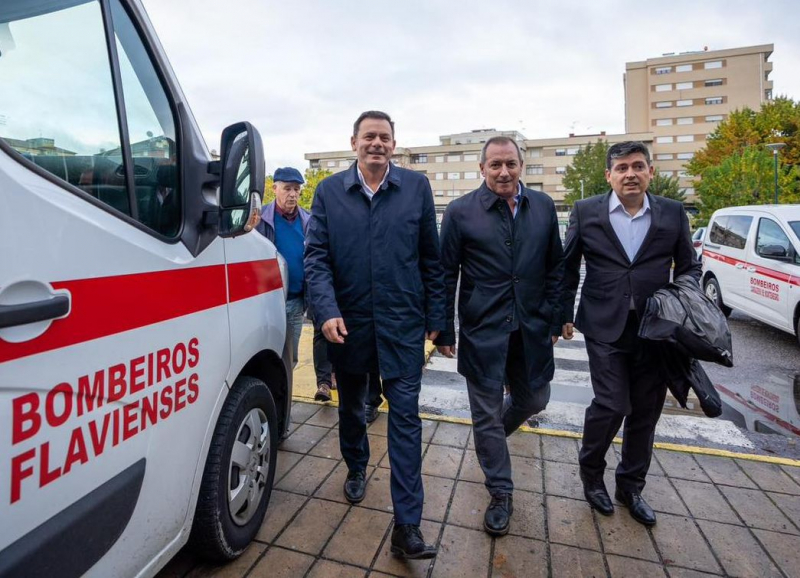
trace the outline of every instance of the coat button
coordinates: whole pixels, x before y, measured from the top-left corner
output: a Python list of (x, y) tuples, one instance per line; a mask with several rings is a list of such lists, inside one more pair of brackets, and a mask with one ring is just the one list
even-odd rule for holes
[(508, 315), (510, 316), (507, 316), (505, 320), (509, 323), (512, 322), (512, 316)]
[(512, 243), (511, 239), (506, 239), (505, 241), (505, 245), (507, 246), (511, 246), (512, 244)]
[(520, 280), (519, 277), (515, 276), (513, 278), (513, 282), (515, 283), (519, 283)]

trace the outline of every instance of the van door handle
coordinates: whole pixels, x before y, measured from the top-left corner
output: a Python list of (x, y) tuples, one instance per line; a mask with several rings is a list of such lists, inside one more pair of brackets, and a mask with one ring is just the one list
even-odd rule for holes
[(744, 264), (742, 263), (738, 263), (734, 266), (738, 269), (742, 269), (744, 268)]
[(27, 303), (10, 305), (0, 305), (0, 329), (33, 323), (57, 318), (65, 316), (70, 311), (70, 298), (66, 295), (57, 295), (51, 298)]
[(748, 267), (747, 270), (748, 272), (752, 273), (756, 271), (756, 268), (751, 266), (752, 267)]

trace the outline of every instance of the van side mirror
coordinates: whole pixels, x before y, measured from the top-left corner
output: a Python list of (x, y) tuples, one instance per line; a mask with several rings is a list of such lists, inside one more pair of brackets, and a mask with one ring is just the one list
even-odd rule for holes
[(219, 235), (223, 237), (233, 237), (251, 231), (260, 222), (261, 200), (265, 179), (265, 165), (262, 141), (258, 132), (250, 123), (240, 122), (223, 129), (221, 141), (220, 176), (220, 204)]
[(777, 244), (770, 245), (766, 245), (761, 247), (758, 252), (761, 257), (782, 261), (790, 261), (791, 259), (787, 252), (785, 247)]

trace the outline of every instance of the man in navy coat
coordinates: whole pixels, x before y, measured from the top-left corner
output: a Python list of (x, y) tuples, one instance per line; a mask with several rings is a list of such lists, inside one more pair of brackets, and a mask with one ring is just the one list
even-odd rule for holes
[(350, 142), (358, 160), (349, 169), (324, 179), (317, 187), (312, 207), (305, 262), (307, 285), (315, 319), (329, 343), (328, 350), (338, 381), (340, 447), (349, 471), (344, 487), (345, 498), (355, 504), (364, 498), (369, 450), (365, 414), (368, 374), (379, 371), (389, 404), (388, 444), (391, 473), (391, 491), (395, 521), (392, 537), (392, 552), (406, 558), (432, 558), (437, 550), (425, 543), (419, 528), (423, 503), (421, 472), (421, 421), (418, 408), (425, 338), (433, 339), (445, 326), (445, 299), (434, 205), (430, 185), (425, 175), (397, 167), (390, 162), (395, 147), (394, 126), (388, 114), (370, 110), (358, 116)]
[[(447, 291), (447, 330), (441, 333), (436, 341), (440, 353), (448, 357), (455, 356), (455, 294), (460, 272), (458, 371), (466, 377), (472, 417), (476, 452), (491, 499), (484, 518), (484, 529), (492, 536), (507, 534), (513, 511), (511, 465), (506, 438), (530, 417), (543, 409), (549, 401), (551, 380), (554, 374), (553, 347), (561, 331), (560, 288), (563, 271), (562, 249), (554, 204), (546, 194), (524, 188), (519, 182), (524, 160), (514, 139), (501, 136), (488, 139), (481, 153), (480, 169), (485, 180), (480, 188), (451, 203), (445, 213), (442, 226), (442, 255)], [(508, 384), (509, 394), (504, 400), (504, 384)]]

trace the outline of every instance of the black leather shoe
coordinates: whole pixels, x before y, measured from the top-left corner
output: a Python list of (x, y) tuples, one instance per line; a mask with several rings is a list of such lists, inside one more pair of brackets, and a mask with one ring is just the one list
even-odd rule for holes
[(393, 528), (391, 540), (391, 553), (402, 558), (414, 560), (435, 558), (437, 552), (437, 548), (425, 543), (419, 526), (415, 525), (397, 525)]
[(511, 494), (499, 494), (492, 497), (484, 517), (484, 528), (487, 533), (492, 536), (502, 536), (508, 533), (510, 524), (510, 518), (513, 513), (513, 499)]
[(352, 504), (358, 504), (364, 499), (366, 483), (365, 472), (361, 471), (350, 471), (344, 483), (344, 494), (347, 500)]
[(604, 483), (602, 480), (594, 481), (589, 479), (581, 473), (581, 479), (583, 483), (584, 495), (591, 507), (603, 515), (608, 516), (614, 513), (614, 506), (611, 500)]
[(373, 422), (377, 419), (379, 415), (378, 406), (371, 405), (367, 403), (365, 407), (366, 422), (368, 424)]
[(631, 516), (638, 522), (646, 526), (652, 526), (656, 524), (656, 515), (652, 509), (642, 497), (639, 492), (627, 492), (617, 488), (615, 494), (615, 498), (620, 502), (629, 508)]

